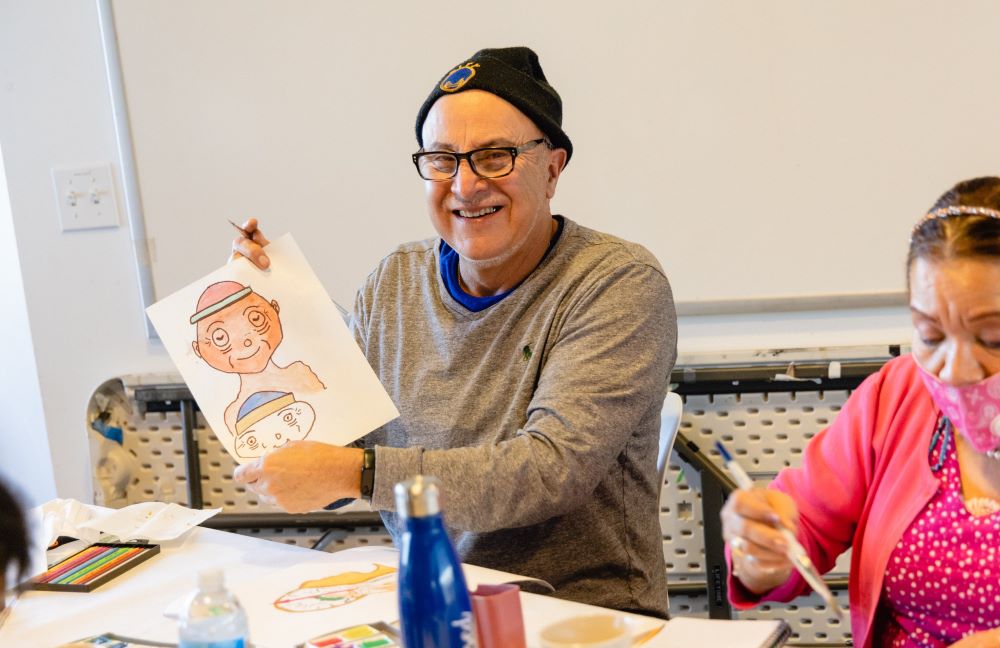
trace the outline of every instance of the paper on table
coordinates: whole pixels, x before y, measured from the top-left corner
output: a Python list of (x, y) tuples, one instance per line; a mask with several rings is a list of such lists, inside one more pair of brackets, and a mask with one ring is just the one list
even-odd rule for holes
[[(255, 643), (268, 646), (289, 645), (340, 627), (356, 624), (359, 619), (391, 622), (398, 618), (397, 570), (399, 553), (390, 547), (368, 551), (347, 550), (333, 554), (330, 560), (307, 562), (274, 572), (265, 577), (239, 581), (237, 573), (226, 573), (227, 587), (233, 592), (247, 611), (250, 624), (250, 633)], [(467, 583), (473, 589), (480, 584), (495, 584), (523, 580), (521, 576), (467, 565), (463, 565)], [(190, 600), (189, 595), (173, 600), (164, 611), (166, 617), (178, 617)], [(336, 554), (349, 554), (349, 561)]]
[(173, 539), (220, 512), (221, 508), (197, 510), (184, 507), (173, 503), (146, 502), (134, 504), (107, 514), (98, 515), (91, 519), (78, 525), (80, 529), (89, 529), (115, 536), (122, 541), (137, 539), (146, 539), (152, 541), (164, 541)]
[[(532, 583), (537, 584), (540, 590), (554, 591), (554, 587), (545, 580), (463, 563), (463, 571), (467, 586), (470, 590), (474, 590), (481, 584), (526, 583)], [(336, 556), (343, 560), (378, 562), (398, 566), (399, 560), (399, 551), (392, 546), (362, 546), (346, 549), (336, 552)]]
[(41, 521), (40, 528), (43, 548), (49, 546), (60, 536), (64, 536), (76, 538), (90, 542), (96, 542), (100, 535), (100, 531), (84, 526), (87, 522), (96, 516), (101, 509), (83, 504), (77, 500), (56, 498), (45, 503), (33, 510), (33, 515), (40, 517)]
[(692, 646), (725, 646), (731, 648), (769, 648), (773, 646), (781, 646), (787, 638), (787, 625), (781, 620), (722, 620), (686, 617), (673, 617), (667, 623), (664, 629), (648, 642), (643, 644), (643, 648), (688, 648)]

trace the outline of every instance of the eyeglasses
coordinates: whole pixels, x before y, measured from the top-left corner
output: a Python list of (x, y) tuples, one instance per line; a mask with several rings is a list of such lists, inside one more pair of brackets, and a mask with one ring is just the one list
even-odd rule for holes
[(418, 152), (411, 156), (421, 178), (432, 181), (446, 181), (456, 176), (461, 160), (467, 160), (472, 171), (479, 177), (493, 179), (509, 175), (514, 169), (515, 161), (518, 155), (533, 148), (542, 143), (549, 144), (545, 138), (540, 138), (525, 143), (517, 147), (492, 147), (475, 149), (465, 153), (438, 151)]

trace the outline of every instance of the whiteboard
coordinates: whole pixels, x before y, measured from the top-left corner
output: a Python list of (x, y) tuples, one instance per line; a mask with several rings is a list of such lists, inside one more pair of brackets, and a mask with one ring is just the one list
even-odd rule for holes
[(510, 0), (500, 3), (432, 4), (411, 2), (117, 0), (112, 2), (155, 293), (161, 298), (223, 263), (234, 231), (226, 221), (258, 216), (270, 238), (291, 231), (335, 300), (350, 305), (357, 287), (379, 260), (400, 242), (433, 236), (419, 179), (408, 155), (417, 149), (413, 126), (417, 108), (440, 77), (479, 48), (526, 44), (536, 49), (549, 80), (564, 98), (564, 128), (575, 144), (574, 156), (561, 178), (552, 209), (582, 224), (645, 244), (669, 273), (681, 314), (868, 305), (899, 302), (905, 285), (903, 267), (909, 228), (941, 192), (962, 178), (1000, 173), (1000, 87), (998, 83), (1000, 4), (986, 0), (920, 4), (907, 0), (818, 2), (721, 0), (598, 3)]

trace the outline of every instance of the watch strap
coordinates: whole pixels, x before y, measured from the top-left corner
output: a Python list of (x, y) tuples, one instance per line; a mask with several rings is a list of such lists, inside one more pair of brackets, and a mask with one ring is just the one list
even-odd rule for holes
[(360, 489), (360, 496), (362, 500), (370, 501), (372, 497), (374, 489), (375, 471), (375, 452), (374, 448), (365, 448), (363, 452), (363, 459), (361, 472)]

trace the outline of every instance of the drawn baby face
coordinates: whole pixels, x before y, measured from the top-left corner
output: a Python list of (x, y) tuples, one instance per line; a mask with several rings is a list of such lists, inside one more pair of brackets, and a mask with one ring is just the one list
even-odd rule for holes
[(308, 435), (315, 420), (315, 411), (308, 402), (297, 401), (265, 417), (241, 433), (236, 440), (236, 452), (239, 457), (252, 458), (261, 456), (269, 450), (280, 447), (290, 441), (303, 439)]
[(223, 372), (247, 374), (260, 372), (265, 368), (282, 339), (282, 331), (276, 301), (268, 302), (256, 293), (251, 293), (244, 298), (197, 323), (197, 335), (194, 345), (195, 352), (211, 366)]

